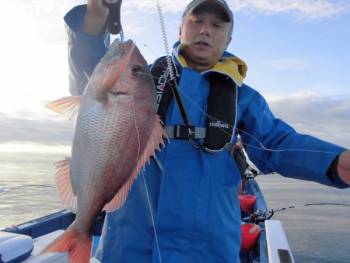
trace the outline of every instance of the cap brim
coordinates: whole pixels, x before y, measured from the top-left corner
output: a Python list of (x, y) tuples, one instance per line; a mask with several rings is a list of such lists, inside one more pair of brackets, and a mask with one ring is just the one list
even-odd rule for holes
[(223, 4), (219, 2), (215, 1), (204, 1), (191, 9), (189, 13), (194, 13), (194, 14), (202, 12), (207, 12), (214, 13), (218, 15), (222, 18), (223, 21), (230, 23), (232, 22), (232, 15), (229, 13), (232, 11), (227, 10), (227, 7)]

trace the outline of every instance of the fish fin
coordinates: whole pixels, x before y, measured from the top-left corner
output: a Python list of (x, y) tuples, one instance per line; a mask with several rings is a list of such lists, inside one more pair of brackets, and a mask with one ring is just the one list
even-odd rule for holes
[(126, 181), (120, 189), (112, 200), (104, 206), (103, 210), (107, 212), (111, 212), (117, 210), (122, 206), (125, 201), (130, 190), (138, 174), (141, 170), (145, 163), (149, 160), (151, 156), (153, 156), (156, 150), (160, 150), (160, 145), (164, 145), (163, 136), (165, 136), (165, 132), (161, 124), (159, 116), (155, 117), (155, 124), (150, 137), (143, 152), (140, 157), (136, 166), (128, 180)]
[(60, 253), (66, 252), (68, 253), (69, 261), (71, 263), (85, 263), (90, 261), (90, 256), (92, 239), (91, 235), (85, 233), (81, 233), (75, 230), (71, 225), (62, 235), (57, 238), (44, 249), (40, 254), (50, 253), (57, 252), (62, 252)]
[(51, 102), (46, 105), (47, 108), (57, 113), (64, 114), (70, 114), (72, 118), (78, 112), (80, 104), (81, 98), (81, 96), (70, 96), (68, 97), (64, 97), (57, 100)]
[(57, 190), (58, 190), (59, 195), (65, 206), (73, 211), (77, 211), (77, 198), (73, 189), (70, 177), (70, 166), (69, 161), (68, 159), (57, 162), (56, 165), (55, 163), (56, 169), (55, 178)]

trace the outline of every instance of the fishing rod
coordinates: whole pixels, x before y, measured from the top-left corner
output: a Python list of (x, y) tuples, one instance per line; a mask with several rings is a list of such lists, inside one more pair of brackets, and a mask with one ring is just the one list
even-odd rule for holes
[[(342, 198), (341, 202), (318, 202), (306, 203), (299, 205), (291, 205), (284, 207), (265, 210), (257, 209), (251, 214), (247, 216), (242, 218), (242, 221), (248, 223), (261, 223), (272, 218), (275, 214), (291, 209), (303, 208), (307, 207), (318, 206), (335, 206), (350, 207), (350, 203), (345, 203)], [(243, 155), (244, 153), (245, 160), (241, 160), (247, 163), (244, 174), (242, 178), (242, 188), (244, 189), (244, 185), (247, 181), (252, 180), (258, 176), (262, 174), (256, 167), (252, 167), (251, 162), (248, 155), (244, 148), (244, 147), (239, 147), (238, 152), (242, 151)], [(239, 135), (238, 141), (241, 145), (242, 141)], [(334, 193), (339, 194), (338, 191)], [(271, 174), (277, 174), (276, 172)], [(244, 195), (244, 190), (243, 192)]]
[(293, 205), (286, 207), (284, 207), (276, 209), (272, 209), (270, 210), (274, 213), (276, 213), (288, 210), (289, 209), (294, 209), (307, 207), (314, 206), (337, 206), (350, 207), (350, 204), (345, 203), (327, 202), (319, 202), (317, 203), (307, 203), (300, 205)]
[(156, 3), (159, 18), (164, 47), (165, 51), (167, 66), (170, 76), (170, 81), (167, 83), (172, 92), (173, 95), (176, 103), (180, 111), (181, 117), (183, 121), (184, 125), (188, 130), (189, 134), (192, 136), (194, 135), (191, 128), (190, 120), (188, 114), (185, 109), (183, 101), (179, 92), (176, 76), (175, 74), (176, 68), (171, 58), (168, 39), (166, 30), (164, 17), (161, 5), (159, 0), (157, 0)]
[(294, 209), (307, 207), (314, 206), (337, 206), (350, 207), (350, 204), (345, 203), (325, 202), (319, 202), (317, 203), (307, 203), (300, 205), (293, 205), (285, 207), (280, 208), (276, 208), (265, 211), (258, 209), (252, 214), (246, 217), (242, 218), (242, 221), (248, 223), (260, 223), (270, 219), (277, 213), (279, 213), (290, 209)]

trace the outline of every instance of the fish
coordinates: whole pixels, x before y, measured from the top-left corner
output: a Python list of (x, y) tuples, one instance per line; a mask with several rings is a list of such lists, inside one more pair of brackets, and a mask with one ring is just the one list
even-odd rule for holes
[(63, 160), (56, 163), (56, 185), (60, 196), (66, 206), (76, 212), (76, 218), (66, 231), (44, 249), (41, 253), (56, 252), (67, 252), (71, 263), (89, 262), (91, 246), (93, 224), (101, 211), (111, 212), (116, 210), (122, 206), (139, 172), (150, 159), (164, 144), (165, 133), (160, 118), (156, 112), (156, 91), (154, 82), (145, 60), (137, 47), (132, 40), (121, 43), (117, 38), (111, 45), (108, 51), (95, 68), (82, 95), (62, 98), (48, 104), (48, 108), (59, 113), (77, 113), (70, 159)]

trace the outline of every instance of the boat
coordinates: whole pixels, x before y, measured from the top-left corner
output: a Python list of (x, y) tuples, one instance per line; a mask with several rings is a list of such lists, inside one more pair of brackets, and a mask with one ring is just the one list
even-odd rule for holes
[[(245, 172), (239, 197), (241, 208), (242, 233), (241, 258), (241, 263), (294, 263), (294, 259), (283, 227), (279, 220), (270, 220), (273, 215), (273, 210), (269, 210), (263, 195), (255, 178), (259, 173), (250, 167)], [(68, 263), (68, 253), (56, 253), (39, 255), (40, 251), (49, 243), (62, 233), (73, 221), (76, 216), (71, 211), (63, 210), (50, 215), (27, 222), (11, 227), (0, 229), (0, 263), (15, 263), (19, 262), (34, 263)], [(104, 216), (103, 212), (97, 219), (94, 226), (92, 252), (92, 256), (97, 247), (103, 226)], [(91, 258), (91, 262), (98, 262), (95, 258)]]
[[(268, 208), (262, 192), (255, 178), (261, 174), (250, 161), (246, 153), (230, 151), (241, 170), (242, 181), (239, 193), (239, 198), (241, 210), (241, 251), (240, 253), (241, 263), (294, 263), (294, 259), (284, 230), (280, 221), (271, 219), (274, 214), (274, 210)], [(46, 216), (11, 227), (0, 229), (0, 263), (17, 263), (21, 262), (32, 263), (68, 263), (68, 253), (53, 253), (40, 255), (40, 252), (52, 241), (61, 234), (75, 220), (75, 214), (68, 210), (63, 210)], [(101, 213), (94, 224), (93, 235), (92, 251), (91, 255), (93, 255), (98, 245), (102, 230), (105, 214)], [(89, 262), (99, 262), (93, 256)]]

